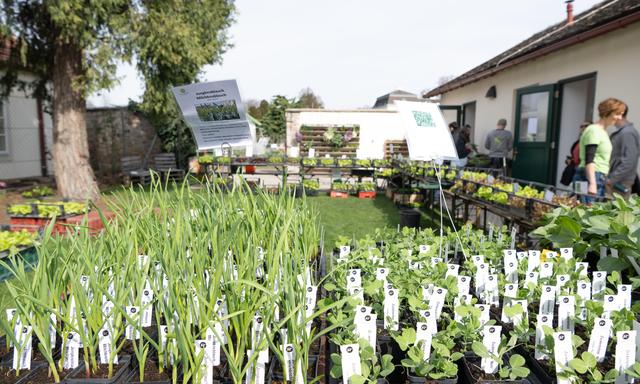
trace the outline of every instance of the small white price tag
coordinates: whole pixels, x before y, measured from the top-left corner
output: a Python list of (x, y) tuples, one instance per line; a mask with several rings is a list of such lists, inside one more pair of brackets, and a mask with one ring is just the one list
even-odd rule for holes
[(592, 290), (592, 296), (594, 299), (601, 298), (604, 292), (606, 286), (606, 282), (607, 272), (605, 271), (597, 271), (593, 273)]
[(484, 294), (485, 289), (486, 281), (489, 275), (489, 263), (479, 263), (477, 266), (477, 270), (475, 276), (475, 282), (476, 294), (480, 296)]
[(555, 304), (556, 290), (556, 286), (546, 285), (542, 285), (542, 291), (540, 299), (540, 303), (539, 314), (544, 315), (554, 314)]
[(306, 301), (306, 317), (309, 318), (312, 316), (313, 312), (315, 309), (317, 301), (317, 286), (309, 285), (306, 289), (305, 299)]
[(484, 263), (484, 256), (482, 255), (474, 255), (470, 257), (472, 261), (476, 266), (481, 263)]
[(569, 260), (573, 258), (573, 248), (560, 248), (560, 257), (563, 259), (568, 261)]
[(362, 282), (360, 274), (359, 273), (357, 274), (348, 274), (347, 277), (347, 289), (354, 288), (352, 287), (357, 287), (361, 288), (362, 286)]
[(255, 315), (253, 319), (252, 326), (252, 346), (254, 351), (259, 350), (259, 344), (262, 340), (264, 325), (264, 321), (261, 315)]
[(487, 276), (484, 295), (485, 299), (485, 303), (495, 306), (499, 306), (498, 275), (492, 274)]
[[(499, 345), (500, 343), (502, 326), (485, 326), (483, 329), (483, 344), (491, 354), (497, 354)], [(485, 373), (489, 374), (493, 374), (497, 372), (498, 368), (498, 363), (492, 358), (482, 358), (481, 363), (481, 367)]]
[(429, 302), (430, 299), (432, 294), (435, 287), (435, 285), (433, 284), (427, 284), (429, 285), (425, 287), (424, 285), (422, 288), (422, 295), (423, 301), (428, 302)]
[(528, 258), (527, 271), (533, 271), (537, 269), (540, 265), (541, 262), (540, 257), (540, 251), (534, 250), (529, 250), (528, 253)]
[(424, 310), (420, 312), (421, 317), (422, 315), (423, 322), (427, 324), (428, 328), (433, 334), (437, 333), (437, 324), (436, 317), (434, 312), (430, 310)]
[(586, 262), (576, 262), (575, 271), (580, 273), (578, 274), (581, 276), (587, 277), (588, 275), (588, 263)]
[(575, 325), (575, 296), (559, 296), (558, 319), (558, 328), (562, 331), (568, 331), (572, 333), (574, 332)]
[(368, 306), (361, 305), (357, 305), (356, 308), (355, 313), (355, 317), (363, 316), (367, 314), (371, 314), (372, 312), (372, 307)]
[(468, 295), (470, 290), (470, 282), (471, 278), (468, 276), (460, 275), (457, 277), (458, 289), (458, 294), (461, 295)]
[(340, 346), (341, 358), (342, 371), (343, 379), (343, 384), (349, 384), (350, 378), (354, 375), (361, 375), (361, 366), (359, 352), (359, 344), (349, 344)]
[(554, 197), (555, 196), (553, 192), (549, 190), (545, 190), (544, 195), (544, 200), (548, 202), (552, 202)]
[(559, 373), (563, 371), (567, 367), (570, 360), (574, 358), (572, 343), (572, 334), (569, 332), (553, 332), (554, 344), (554, 356), (556, 364), (556, 372)]
[[(215, 367), (221, 365), (220, 358), (220, 351), (221, 347), (219, 338), (216, 334), (215, 330), (207, 327), (205, 338), (207, 342), (208, 350), (208, 357), (209, 355), (211, 365)], [(262, 351), (261, 350), (258, 360), (264, 362), (264, 356), (265, 354), (268, 361), (268, 349), (266, 349)]]
[[(103, 329), (99, 331), (99, 344), (100, 364), (109, 364), (109, 360), (113, 351), (112, 344), (112, 337), (110, 329)], [(111, 364), (118, 364), (118, 358), (117, 353), (116, 352), (111, 360)]]
[(609, 319), (596, 317), (594, 321), (594, 326), (589, 338), (588, 351), (594, 355), (598, 362), (602, 362), (606, 355), (609, 340), (612, 330), (612, 321)]
[(18, 345), (14, 346), (12, 368), (15, 370), (24, 370), (22, 369), (31, 370), (32, 342), (32, 326), (21, 326), (20, 331), (16, 334), (16, 338)]
[(537, 347), (544, 345), (544, 334), (543, 325), (553, 329), (553, 314), (549, 314), (547, 315), (537, 315), (536, 334), (536, 343), (535, 356), (534, 356), (536, 360), (546, 360), (549, 356), (543, 351)]
[(358, 287), (352, 287), (348, 289), (348, 292), (351, 297), (352, 296), (361, 303), (364, 303), (364, 293), (362, 288)]
[(63, 369), (74, 369), (78, 367), (79, 363), (79, 343), (80, 339), (79, 335), (75, 332), (69, 332), (69, 333), (65, 342), (65, 353), (63, 365)]
[(518, 251), (520, 252), (516, 252), (516, 255), (519, 263), (523, 261), (524, 260), (526, 260), (528, 256), (528, 252), (522, 251)]
[(518, 296), (518, 286), (517, 284), (509, 283), (510, 284), (505, 284), (504, 289), (504, 297), (507, 298), (516, 299)]
[(428, 253), (430, 249), (430, 246), (428, 245), (423, 244), (419, 245), (419, 254), (421, 254)]
[(346, 245), (344, 245), (339, 248), (339, 257), (342, 258), (346, 258), (350, 253), (350, 246)]
[(632, 285), (628, 284), (617, 285), (618, 293), (617, 292), (618, 300), (618, 301), (621, 308), (625, 308), (629, 310), (631, 309), (631, 297)]
[(138, 255), (138, 268), (140, 269), (144, 269), (148, 264), (149, 260), (149, 256), (147, 255)]
[(422, 342), (421, 346), (423, 353), (423, 357), (425, 361), (429, 359), (430, 355), (432, 339), (434, 333), (429, 328), (429, 324), (422, 322), (417, 322), (416, 327), (416, 343)]
[(452, 276), (457, 277), (459, 273), (459, 267), (461, 267), (457, 264), (453, 264), (449, 263), (448, 265), (447, 263), (447, 270), (445, 276)]
[(633, 378), (624, 372), (624, 371), (632, 366), (636, 361), (635, 356), (636, 348), (635, 341), (637, 336), (636, 331), (618, 331), (616, 333), (617, 341), (615, 351), (615, 367), (620, 374), (616, 379), (616, 383), (633, 383)]
[(384, 325), (385, 329), (397, 331), (399, 327), (399, 304), (398, 289), (389, 289), (385, 291), (385, 297), (383, 302), (384, 310)]
[(541, 264), (540, 271), (540, 278), (548, 278), (552, 277), (553, 273), (553, 263), (551, 262), (545, 262)]

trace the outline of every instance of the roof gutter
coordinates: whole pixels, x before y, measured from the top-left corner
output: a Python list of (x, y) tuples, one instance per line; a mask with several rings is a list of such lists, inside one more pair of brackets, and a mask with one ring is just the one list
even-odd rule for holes
[(636, 12), (612, 21), (608, 23), (552, 44), (506, 62), (500, 66), (493, 67), (463, 79), (458, 80), (454, 80), (424, 94), (422, 98), (427, 98), (443, 94), (472, 83), (494, 75), (497, 73), (520, 64), (529, 60), (533, 60), (559, 50), (605, 34), (610, 32), (627, 26), (636, 22), (640, 21), (640, 10)]

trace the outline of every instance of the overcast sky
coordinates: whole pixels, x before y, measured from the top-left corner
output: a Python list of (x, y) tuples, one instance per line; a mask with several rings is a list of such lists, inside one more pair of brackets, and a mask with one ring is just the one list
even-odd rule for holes
[[(417, 93), (435, 86), (442, 76), (458, 75), (480, 64), (548, 26), (567, 18), (563, 0), (445, 0), (322, 0), (236, 0), (237, 11), (236, 22), (229, 30), (230, 39), (234, 46), (224, 55), (222, 65), (208, 66), (203, 70), (202, 80), (237, 79), (243, 99), (268, 99), (277, 93), (294, 98), (302, 88), (309, 87), (324, 100), (326, 108), (358, 108), (372, 105), (377, 97), (396, 89)], [(121, 83), (110, 91), (91, 97), (89, 101), (92, 105), (125, 105), (129, 99), (139, 100), (144, 87), (134, 68), (123, 63), (118, 70)], [(601, 0), (576, 0), (574, 4), (575, 14), (587, 9)]]

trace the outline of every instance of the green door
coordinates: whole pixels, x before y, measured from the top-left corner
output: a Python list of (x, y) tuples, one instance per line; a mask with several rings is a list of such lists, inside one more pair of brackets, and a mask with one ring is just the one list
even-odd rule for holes
[(552, 144), (553, 140), (552, 131), (555, 85), (544, 85), (517, 90), (516, 115), (514, 133), (514, 154), (512, 175), (516, 178), (548, 184), (551, 182), (551, 156), (553, 152)]

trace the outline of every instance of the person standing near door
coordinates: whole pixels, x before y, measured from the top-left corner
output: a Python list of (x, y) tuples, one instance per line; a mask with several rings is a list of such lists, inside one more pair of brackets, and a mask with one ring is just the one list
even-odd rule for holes
[(605, 193), (605, 189), (606, 177), (609, 172), (609, 164), (612, 148), (611, 142), (609, 136), (606, 131), (607, 127), (615, 124), (617, 120), (621, 119), (626, 107), (625, 103), (615, 98), (609, 98), (598, 104), (598, 109), (600, 120), (596, 123), (588, 126), (581, 135), (579, 147), (580, 157), (580, 164), (574, 177), (574, 181), (586, 181), (588, 184), (587, 193), (591, 196), (581, 196), (582, 203), (592, 203), (596, 197), (604, 197)]
[(506, 160), (513, 148), (513, 137), (510, 131), (506, 130), (507, 121), (503, 118), (498, 120), (496, 129), (488, 134), (485, 143), (485, 148), (489, 150), (489, 156), (491, 160), (491, 167), (500, 169), (506, 167)]
[(612, 150), (610, 162), (610, 169), (606, 184), (606, 194), (611, 195), (617, 193), (628, 199), (630, 195), (637, 173), (638, 160), (640, 155), (640, 136), (632, 123), (627, 120), (628, 106), (625, 107), (622, 118), (615, 122), (615, 126), (619, 129), (610, 136), (612, 146)]

